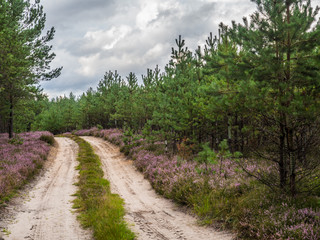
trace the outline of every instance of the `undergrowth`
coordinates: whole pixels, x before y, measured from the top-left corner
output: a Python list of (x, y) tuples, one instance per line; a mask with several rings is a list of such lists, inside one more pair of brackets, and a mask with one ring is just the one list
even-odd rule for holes
[(103, 172), (101, 168), (101, 163), (99, 157), (94, 152), (89, 143), (78, 137), (73, 135), (64, 135), (74, 140), (79, 146), (79, 151), (78, 158), (79, 164), (77, 168), (79, 171), (80, 176), (77, 185), (79, 190), (76, 194), (76, 198), (74, 201), (74, 207), (80, 214), (78, 218), (83, 226), (87, 228), (92, 228), (94, 239), (99, 240), (109, 239), (108, 240), (134, 239), (135, 237), (134, 233), (130, 231), (126, 223), (123, 219), (125, 212), (123, 205), (123, 200), (116, 194), (112, 194), (110, 190), (109, 182), (103, 178)]
[[(90, 135), (102, 138), (118, 145), (123, 153), (134, 160), (134, 164), (144, 175), (148, 179), (155, 190), (166, 197), (174, 200), (179, 203), (187, 205), (201, 218), (203, 223), (209, 225), (213, 224), (217, 227), (227, 228), (237, 231), (239, 239), (257, 239), (316, 240), (320, 239), (320, 195), (302, 195), (294, 199), (278, 191), (273, 191), (255, 179), (245, 173), (249, 172), (260, 171), (260, 166), (253, 162), (242, 159), (242, 163), (246, 163), (246, 172), (237, 163), (236, 156), (231, 156), (222, 143), (219, 152), (215, 153), (205, 147), (201, 154), (190, 160), (186, 159), (185, 155), (173, 156), (167, 156), (164, 141), (146, 139), (141, 135), (126, 136), (121, 130), (115, 129), (101, 130), (93, 128), (88, 130), (82, 130), (74, 133), (78, 135)], [(272, 173), (273, 167), (264, 167), (263, 172)]]

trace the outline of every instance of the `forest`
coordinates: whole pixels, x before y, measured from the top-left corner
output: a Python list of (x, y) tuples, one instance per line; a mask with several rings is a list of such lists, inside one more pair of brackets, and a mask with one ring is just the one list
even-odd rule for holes
[[(61, 68), (48, 71), (50, 62), (56, 56), (50, 53), (51, 47), (47, 45), (54, 35), (54, 28), (45, 37), (41, 36), (45, 20), (41, 6), (34, 7), (26, 18), (23, 7), (16, 6), (13, 20), (8, 18), (6, 14), (8, 3), (21, 1), (1, 1), (0, 19), (0, 131), (14, 138), (14, 133), (33, 131), (48, 131), (54, 134), (69, 132), (78, 133), (83, 129), (95, 128), (85, 133), (105, 137), (102, 129), (118, 129), (123, 136), (122, 150), (130, 156), (132, 149), (139, 146), (138, 139), (146, 139), (149, 149), (173, 158), (178, 157), (176, 164), (191, 163), (198, 173), (210, 177), (215, 166), (214, 174), (224, 174), (225, 180), (231, 176), (225, 166), (230, 161), (237, 171), (246, 176), (241, 188), (232, 180), (229, 186), (216, 189), (219, 201), (212, 196), (212, 205), (226, 201), (221, 211), (209, 210), (203, 215), (204, 219), (215, 219), (246, 233), (243, 237), (262, 238), (269, 235), (270, 239), (316, 239), (320, 236), (319, 210), (320, 206), (320, 134), (320, 36), (319, 7), (311, 8), (311, 0), (254, 0), (258, 9), (248, 18), (244, 17), (242, 23), (220, 24), (217, 36), (209, 32), (205, 45), (191, 51), (182, 36), (178, 35), (176, 45), (172, 49), (170, 60), (164, 68), (147, 69), (141, 77), (132, 72), (123, 78), (117, 71), (107, 69), (98, 86), (89, 89), (80, 96), (71, 95), (48, 99), (39, 86), (40, 81), (52, 79), (59, 76)], [(245, 211), (256, 198), (260, 200), (265, 197), (270, 202), (255, 206), (270, 212), (250, 223), (241, 225), (243, 219), (255, 215), (258, 209), (251, 213)], [(309, 217), (304, 216), (302, 222), (288, 223), (288, 219), (280, 219), (286, 210), (280, 210), (281, 206), (289, 211), (291, 216), (303, 209), (310, 211)], [(175, 195), (178, 201), (193, 207), (195, 203), (190, 200), (181, 199)], [(250, 224), (260, 225), (260, 229), (250, 233)], [(281, 226), (267, 225), (266, 218), (271, 222), (284, 222)], [(283, 231), (291, 232), (290, 227), (296, 227), (294, 235)], [(302, 238), (303, 229), (311, 234)], [(164, 145), (162, 150), (157, 149), (156, 144)], [(196, 194), (205, 190), (193, 189)], [(314, 226), (311, 230), (307, 227), (308, 223)], [(234, 203), (239, 209), (231, 208)], [(25, 24), (21, 24), (21, 19), (25, 19)], [(263, 228), (271, 227), (264, 232)], [(271, 208), (276, 212), (273, 216)]]

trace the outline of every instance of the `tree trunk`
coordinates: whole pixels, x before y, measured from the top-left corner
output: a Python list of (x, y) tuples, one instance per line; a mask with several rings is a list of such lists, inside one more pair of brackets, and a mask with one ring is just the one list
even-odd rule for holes
[(231, 152), (233, 152), (232, 139), (232, 119), (231, 114), (228, 114), (227, 120), (228, 128), (227, 126), (228, 132), (228, 145)]
[(238, 122), (238, 115), (236, 112), (235, 117), (235, 126), (234, 135), (233, 146), (234, 144), (233, 150), (234, 152), (239, 151), (240, 148), (239, 147), (238, 131), (239, 127)]
[(279, 167), (280, 187), (282, 189), (284, 189), (286, 185), (287, 174), (286, 173), (286, 163), (284, 151), (285, 139), (285, 132), (284, 127), (282, 123), (280, 123), (280, 132), (279, 139), (280, 143), (279, 144), (279, 163), (278, 161)]
[(10, 97), (10, 109), (9, 114), (8, 129), (9, 138), (11, 139), (13, 136), (13, 99), (11, 94)]
[(6, 126), (5, 121), (1, 114), (0, 115), (0, 133), (2, 133), (6, 131), (4, 126), (5, 124)]
[(296, 159), (293, 146), (293, 131), (292, 129), (288, 129), (287, 134), (288, 147), (290, 164), (290, 192), (292, 197), (294, 197), (296, 194)]
[[(287, 143), (289, 156), (290, 172), (290, 191), (292, 196), (294, 197), (296, 193), (296, 181), (295, 183), (296, 177), (296, 160), (294, 151), (293, 140), (293, 130), (288, 121), (289, 121), (287, 117), (286, 120), (286, 125)], [(291, 38), (290, 29), (288, 29), (287, 36), (287, 62), (286, 77), (287, 83), (290, 87), (291, 75)], [(293, 2), (288, 0), (286, 1), (286, 5), (287, 23), (290, 24), (291, 13), (290, 10), (290, 6)], [(293, 95), (293, 90), (291, 87), (290, 92), (292, 92), (292, 97), (294, 94)], [(287, 105), (289, 106), (289, 102), (288, 101)]]

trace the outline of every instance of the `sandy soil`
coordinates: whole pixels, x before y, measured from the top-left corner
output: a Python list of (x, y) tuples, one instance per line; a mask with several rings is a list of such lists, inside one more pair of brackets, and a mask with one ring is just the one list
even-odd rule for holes
[(137, 233), (138, 239), (143, 240), (156, 239), (162, 240), (166, 239), (171, 240), (178, 239), (189, 240), (231, 240), (234, 236), (230, 234), (216, 231), (212, 228), (198, 227), (196, 218), (182, 212), (180, 208), (169, 200), (163, 198), (155, 193), (148, 181), (144, 179), (143, 175), (136, 170), (132, 164), (132, 161), (128, 160), (120, 153), (118, 148), (101, 139), (92, 137), (82, 137), (92, 145), (96, 153), (101, 159), (105, 176), (110, 181), (112, 191), (119, 194), (125, 200), (126, 215), (126, 219), (129, 223), (133, 231)]
[(32, 183), (26, 187), (28, 192), (17, 198), (13, 199), (12, 203), (7, 207), (0, 217), (0, 230), (5, 229), (5, 233), (10, 234), (2, 236), (4, 239), (17, 240), (29, 239), (30, 240), (71, 240), (75, 239), (80, 240), (92, 239), (91, 235), (88, 231), (82, 230), (76, 218), (76, 214), (72, 212), (72, 205), (71, 201), (75, 198), (70, 196), (76, 192), (76, 186), (72, 185), (77, 181), (77, 172), (75, 168), (77, 164), (76, 160), (78, 148), (77, 144), (68, 138), (56, 138), (56, 142), (58, 143), (58, 147), (52, 151), (45, 165), (44, 170), (40, 176)]

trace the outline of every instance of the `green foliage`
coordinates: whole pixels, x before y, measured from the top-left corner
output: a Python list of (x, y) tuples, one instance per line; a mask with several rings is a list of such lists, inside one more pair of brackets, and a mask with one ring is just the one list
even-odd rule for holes
[(224, 140), (220, 142), (219, 147), (219, 154), (226, 158), (227, 158), (231, 157), (231, 153), (230, 153), (228, 144), (226, 139), (224, 139)]
[(42, 100), (39, 104), (43, 104), (43, 108), (42, 112), (35, 117), (35, 120), (32, 125), (32, 129), (46, 129), (51, 132), (55, 134), (65, 132), (69, 132), (76, 129), (81, 128), (81, 115), (79, 107), (79, 104), (74, 96), (71, 92), (69, 98), (65, 97), (61, 97), (54, 99), (50, 102), (46, 99)]
[(305, 176), (310, 174), (309, 164), (313, 165), (313, 177), (320, 165), (315, 163), (313, 159), (318, 153), (319, 138), (311, 132), (318, 132), (319, 114), (319, 97), (319, 55), (316, 50), (320, 43), (320, 28), (316, 18), (320, 8), (311, 9), (311, 1), (296, 0), (292, 1), (276, 1), (266, 0), (256, 1), (258, 9), (249, 19), (245, 18), (243, 24), (232, 23), (232, 27), (227, 30), (227, 34), (239, 47), (242, 61), (239, 69), (245, 74), (238, 89), (247, 111), (255, 115), (255, 119), (249, 123), (254, 131), (250, 134), (253, 139), (263, 139), (264, 143), (252, 148), (256, 155), (272, 162), (277, 162), (279, 170), (278, 179), (261, 179), (269, 184), (289, 192), (293, 196), (299, 192), (305, 191), (304, 187), (298, 184), (298, 172)]
[(202, 145), (203, 150), (202, 151), (198, 153), (198, 157), (195, 159), (200, 163), (213, 164), (217, 164), (217, 154), (209, 147), (209, 143), (206, 143)]
[(50, 145), (53, 146), (55, 141), (53, 136), (49, 135), (41, 135), (39, 139), (42, 141), (46, 142)]
[(131, 128), (130, 127), (125, 130), (123, 135), (126, 136), (123, 138), (123, 142), (127, 145), (130, 145), (132, 140), (133, 134), (133, 132)]
[(17, 135), (14, 136), (14, 137), (8, 140), (8, 143), (14, 145), (22, 145), (24, 141), (22, 138)]
[(53, 39), (55, 30), (52, 28), (48, 31), (45, 36), (40, 36), (45, 26), (46, 17), (39, 0), (31, 4), (29, 0), (16, 0), (10, 1), (0, 0), (0, 43), (1, 47), (0, 58), (0, 88), (2, 89), (0, 99), (1, 105), (0, 114), (5, 116), (8, 126), (9, 137), (11, 138), (13, 135), (14, 109), (25, 101), (33, 99), (42, 92), (37, 85), (41, 80), (49, 80), (59, 76), (62, 68), (58, 68), (50, 71), (50, 64), (56, 55), (51, 52), (52, 47), (47, 44)]

